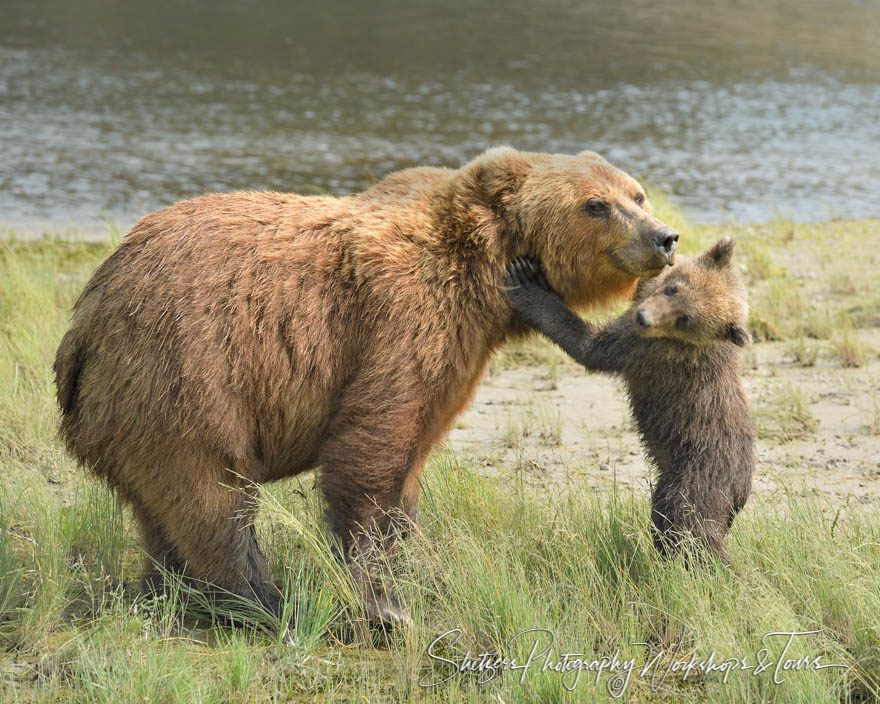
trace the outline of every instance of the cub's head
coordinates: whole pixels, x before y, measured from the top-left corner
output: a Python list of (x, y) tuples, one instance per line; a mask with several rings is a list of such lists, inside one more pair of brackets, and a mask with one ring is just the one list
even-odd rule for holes
[(497, 239), (504, 245), (503, 264), (499, 270), (502, 276), (508, 261), (517, 256), (529, 256), (541, 261), (549, 282), (572, 307), (583, 307), (600, 303), (604, 300), (631, 295), (639, 277), (655, 277), (673, 263), (678, 235), (674, 229), (651, 215), (651, 208), (641, 184), (593, 152), (567, 155), (520, 152), (508, 147), (499, 147), (486, 152), (463, 168), (467, 187), (456, 194), (458, 203), (468, 203), (473, 216), (469, 220), (492, 225)]
[(728, 236), (717, 242), (712, 248), (693, 258), (681, 261), (656, 278), (640, 282), (632, 309), (634, 320), (640, 335), (647, 337), (674, 338), (693, 344), (704, 344), (721, 341), (729, 341), (742, 347), (750, 342), (747, 326), (748, 308), (745, 288), (731, 263), (735, 241)]

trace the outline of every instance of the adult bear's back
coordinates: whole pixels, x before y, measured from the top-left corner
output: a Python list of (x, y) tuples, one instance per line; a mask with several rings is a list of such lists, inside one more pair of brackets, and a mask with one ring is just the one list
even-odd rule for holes
[(198, 443), (230, 457), (230, 465), (247, 469), (255, 462), (288, 467), (308, 460), (356, 348), (358, 326), (357, 295), (345, 285), (344, 212), (349, 199), (309, 198), (273, 193), (239, 193), (198, 197), (141, 219), (115, 252), (99, 267), (76, 303), (72, 324), (59, 347), (55, 364), (58, 399), (63, 413), (61, 432), (72, 453), (116, 485), (124, 486), (126, 479), (115, 475), (128, 459), (172, 450), (175, 443)]

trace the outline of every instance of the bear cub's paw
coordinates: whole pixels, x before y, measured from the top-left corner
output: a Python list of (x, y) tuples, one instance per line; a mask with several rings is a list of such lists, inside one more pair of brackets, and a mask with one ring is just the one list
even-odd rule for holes
[(555, 293), (547, 281), (540, 264), (535, 260), (525, 257), (517, 257), (508, 266), (505, 287), (510, 292), (520, 288), (531, 289), (540, 289), (549, 293)]

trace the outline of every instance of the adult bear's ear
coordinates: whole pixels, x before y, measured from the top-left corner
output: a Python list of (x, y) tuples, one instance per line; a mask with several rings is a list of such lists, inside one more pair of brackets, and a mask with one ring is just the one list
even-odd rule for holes
[(578, 152), (577, 156), (582, 157), (588, 159), (592, 161), (600, 162), (604, 164), (610, 164), (604, 157), (597, 153), (589, 150)]
[(530, 171), (532, 166), (526, 155), (508, 146), (500, 146), (488, 150), (471, 162), (466, 168), (472, 175), (477, 184), (493, 204), (498, 203), (503, 203), (506, 197), (517, 191)]
[(730, 264), (736, 240), (730, 237), (723, 237), (710, 249), (699, 256), (700, 262), (705, 266), (714, 267), (720, 269), (728, 267)]

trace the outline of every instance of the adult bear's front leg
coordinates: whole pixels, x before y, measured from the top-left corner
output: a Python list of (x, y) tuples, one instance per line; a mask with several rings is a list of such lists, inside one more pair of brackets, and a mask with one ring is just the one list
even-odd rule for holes
[(390, 385), (384, 384), (384, 396), (375, 388), (350, 389), (328, 430), (320, 452), (321, 475), (319, 482), (327, 503), (326, 515), (329, 527), (341, 542), (346, 563), (364, 599), (368, 616), (374, 623), (386, 625), (408, 624), (410, 620), (392, 588), (390, 568), (397, 539), (406, 532), (415, 516), (417, 478), (424, 453), (419, 450), (423, 426), (423, 406), (417, 393), (388, 395)]

